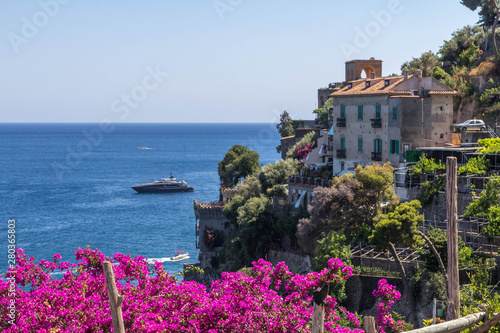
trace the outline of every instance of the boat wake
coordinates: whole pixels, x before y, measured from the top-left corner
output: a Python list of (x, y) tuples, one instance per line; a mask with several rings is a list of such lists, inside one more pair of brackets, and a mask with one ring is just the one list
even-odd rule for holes
[[(163, 258), (150, 258), (147, 260), (149, 264), (154, 264), (156, 262), (172, 262), (181, 261), (178, 259), (173, 260), (171, 257), (165, 257)], [(191, 258), (189, 257), (191, 256), (187, 256), (182, 259), (183, 260)]]

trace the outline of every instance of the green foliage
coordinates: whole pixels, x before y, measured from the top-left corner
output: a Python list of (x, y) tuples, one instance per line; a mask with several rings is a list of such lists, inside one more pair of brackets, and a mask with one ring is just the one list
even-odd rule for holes
[(317, 242), (316, 255), (313, 259), (315, 270), (319, 271), (324, 268), (328, 267), (328, 260), (332, 258), (337, 258), (343, 261), (346, 265), (350, 266), (351, 264), (350, 259), (352, 255), (349, 244), (348, 243), (346, 237), (343, 233), (334, 231), (330, 231), (329, 233)]
[(316, 141), (316, 131), (312, 131), (308, 133), (298, 142), (289, 150), (287, 151), (286, 156), (288, 158), (296, 158), (295, 152), (299, 149), (303, 149), (306, 145), (310, 145), (313, 147)]
[(278, 161), (272, 164), (268, 164), (262, 167), (258, 177), (261, 184), (261, 189), (262, 193), (267, 193), (273, 189), (276, 185), (287, 184), (289, 175), (297, 175), (299, 171), (299, 168), (296, 160), (292, 159)]
[(431, 76), (434, 68), (438, 65), (439, 61), (438, 56), (431, 51), (423, 53), (419, 58), (414, 58), (410, 61), (404, 63), (401, 67), (401, 71), (407, 70), (411, 74), (415, 73), (415, 69), (421, 69), (423, 76)]
[[(430, 226), (430, 228), (426, 235), (430, 240), (438, 252), (445, 267), (447, 267), (447, 235), (444, 230)], [(432, 273), (441, 273), (439, 265), (435, 256), (426, 242), (419, 253), (419, 259), (423, 261), (426, 269)], [(466, 268), (471, 266), (471, 262), (476, 259), (471, 247), (466, 246), (460, 236), (458, 240), (459, 256), (459, 268)]]
[(223, 245), (225, 239), (224, 232), (219, 230), (215, 230), (210, 228), (205, 227), (205, 229), (203, 233), (203, 241), (204, 243), (210, 251), (217, 247), (219, 247)]
[(478, 145), (479, 147), (478, 152), (485, 154), (496, 154), (500, 153), (500, 138), (489, 138), (485, 139), (479, 139), (478, 141)]
[(453, 87), (454, 85), (453, 79), (452, 79), (451, 75), (445, 72), (441, 67), (437, 66), (436, 65), (433, 70), (432, 76), (438, 80), (442, 83), (450, 87)]
[(240, 145), (234, 145), (225, 155), (225, 156), (218, 164), (218, 172), (220, 179), (221, 187), (232, 187), (237, 186), (238, 182), (259, 169), (259, 155), (258, 153)]
[(431, 272), (429, 275), (429, 280), (426, 284), (428, 294), (430, 298), (435, 298), (438, 300), (448, 300), (447, 289), (447, 284), (445, 278), (441, 272)]
[(400, 278), (400, 272), (398, 271), (388, 271), (383, 269), (379, 267), (353, 266), (353, 274), (367, 275), (371, 276), (392, 277)]
[(489, 160), (483, 155), (478, 157), (469, 159), (466, 165), (464, 166), (459, 167), (458, 171), (459, 175), (477, 175), (486, 174), (489, 170), (491, 166), (491, 164)]
[(489, 211), (490, 207), (494, 206), (499, 207), (499, 200), (500, 176), (492, 176), (486, 185), (486, 188), (481, 193), (479, 198), (473, 200), (469, 205), (464, 213), (465, 216), (486, 217)]
[[(314, 269), (319, 272), (324, 268), (328, 268), (328, 260), (332, 258), (336, 258), (341, 260), (350, 267), (351, 263), (350, 259), (352, 255), (349, 245), (344, 234), (339, 232), (330, 231), (326, 236), (317, 242), (316, 255), (313, 260), (314, 264)], [(346, 299), (348, 297), (345, 293), (345, 281), (339, 281), (341, 282), (330, 286), (330, 295), (340, 302)]]
[(426, 181), (420, 184), (420, 194), (418, 195), (418, 199), (424, 207), (430, 205), (434, 200), (434, 199), (438, 197), (440, 190), (444, 184), (445, 177), (439, 177), (432, 181)]
[(434, 173), (434, 171), (439, 172), (437, 173), (444, 171), (446, 168), (444, 164), (440, 161), (437, 161), (433, 159), (429, 158), (427, 158), (424, 154), (415, 165), (411, 166), (411, 169), (413, 173), (413, 175), (418, 176), (427, 173)]
[(374, 164), (365, 168), (357, 167), (355, 175), (349, 174), (333, 179), (331, 188), (316, 187), (314, 191), (314, 200), (310, 208), (311, 218), (300, 220), (298, 228), (298, 237), (301, 245), (305, 248), (313, 251), (318, 237), (324, 232), (325, 234), (332, 230), (349, 229), (354, 230), (365, 224), (372, 228), (375, 216), (381, 211), (381, 202), (388, 201), (392, 206), (398, 202), (393, 190), (393, 169), (388, 162), (384, 166)]
[(262, 186), (259, 180), (257, 173), (255, 173), (248, 176), (242, 181), (237, 185), (237, 194), (240, 195), (246, 200), (252, 197), (259, 197), (261, 193), (261, 190)]
[(497, 0), (461, 0), (461, 4), (473, 11), (479, 10), (478, 15), (479, 13), (480, 18), (479, 22), (482, 26), (489, 27), (493, 25), (496, 14), (496, 10), (497, 6), (495, 5)]
[(498, 206), (493, 206), (489, 208), (488, 212), (488, 216), (489, 222), (487, 226), (483, 228), (482, 233), (486, 235), (493, 236), (500, 236), (500, 207)]
[(290, 116), (288, 112), (285, 110), (281, 113), (280, 118), (280, 122), (276, 127), (281, 136), (281, 137), (285, 137), (292, 136), (295, 134), (295, 129), (293, 125), (293, 120)]
[(239, 232), (239, 239), (241, 243), (243, 252), (240, 260), (248, 265), (253, 261), (264, 257), (271, 242), (273, 236), (271, 227), (274, 223), (274, 217), (272, 213), (272, 205), (270, 201), (267, 197), (262, 196), (258, 198), (251, 198), (245, 202), (245, 204), (237, 209), (238, 216), (237, 220)]
[(460, 65), (465, 66), (468, 68), (472, 67), (471, 66), (475, 61), (478, 57), (478, 53), (479, 49), (473, 42), (469, 47), (461, 52), (459, 56), (459, 61)]
[(278, 218), (274, 227), (275, 232), (279, 236), (288, 236), (295, 241), (296, 236), (297, 228), (300, 219), (309, 217), (309, 213), (301, 205), (297, 213), (293, 212), (291, 206), (287, 206), (285, 213)]
[(482, 45), (483, 41), (485, 40), (486, 36), (482, 27), (477, 25), (475, 26), (466, 26), (452, 33), (452, 38), (448, 41), (444, 41), (444, 45), (440, 48), (439, 53), (442, 61), (444, 62), (448, 61), (452, 63), (450, 64), (457, 65), (460, 58), (460, 54), (465, 50), (469, 48), (473, 45)]
[[(484, 275), (488, 272), (484, 268), (475, 270), (473, 272), (470, 276), (471, 284), (466, 286), (460, 292), (462, 308), (461, 306), (461, 316), (465, 316), (476, 313), (485, 311), (487, 314), (487, 318), (491, 318), (495, 314), (500, 312), (500, 296), (498, 292), (493, 292), (490, 290), (485, 282)], [(500, 325), (498, 324), (490, 328), (488, 332), (495, 333), (500, 333)], [(474, 327), (464, 332), (470, 332), (476, 327)]]
[(385, 250), (389, 249), (389, 243), (396, 244), (400, 243), (408, 247), (417, 247), (423, 243), (417, 229), (419, 223), (424, 222), (424, 216), (420, 214), (418, 210), (422, 207), (418, 200), (414, 200), (410, 202), (404, 202), (398, 205), (393, 212), (388, 213), (386, 217), (382, 217), (376, 224), (371, 236), (369, 237), (369, 241), (375, 246), (377, 250)]

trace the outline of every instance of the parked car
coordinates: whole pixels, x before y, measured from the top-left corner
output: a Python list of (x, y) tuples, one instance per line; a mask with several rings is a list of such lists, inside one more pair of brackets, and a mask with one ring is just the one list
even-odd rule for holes
[(468, 130), (479, 130), (483, 131), (487, 128), (483, 120), (475, 119), (471, 119), (459, 124), (455, 125), (456, 130), (464, 132)]

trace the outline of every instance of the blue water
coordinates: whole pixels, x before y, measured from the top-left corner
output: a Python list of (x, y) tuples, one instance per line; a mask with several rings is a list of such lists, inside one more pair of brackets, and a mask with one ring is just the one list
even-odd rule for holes
[[(195, 220), (192, 201), (216, 201), (219, 195), (217, 163), (234, 144), (241, 144), (259, 152), (261, 165), (279, 160), (275, 147), (279, 144), (279, 137), (274, 124), (116, 124), (111, 128), (100, 128), (98, 124), (0, 124), (0, 273), (5, 273), (7, 266), (7, 221), (13, 217), (16, 221), (16, 247), (24, 249), (28, 257), (34, 256), (36, 260), (52, 258), (55, 253), (60, 253), (64, 260), (75, 262), (74, 251), (79, 247), (92, 246), (110, 257), (116, 252), (153, 258), (171, 257), (176, 250), (188, 251), (191, 258), (185, 262), (197, 262), (198, 254), (195, 245)], [(159, 194), (136, 194), (130, 186), (170, 176), (170, 170), (177, 179), (185, 179), (197, 191), (189, 193)], [(180, 272), (183, 262), (164, 262), (164, 268), (170, 272)], [(136, 149), (140, 146), (153, 148), (149, 150)]]

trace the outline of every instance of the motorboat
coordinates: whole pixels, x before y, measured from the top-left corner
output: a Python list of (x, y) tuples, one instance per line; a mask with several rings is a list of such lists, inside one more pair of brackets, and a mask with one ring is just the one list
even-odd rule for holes
[(169, 258), (172, 261), (179, 261), (190, 258), (188, 252), (184, 252), (183, 250), (178, 250), (174, 256)]
[(164, 178), (160, 180), (148, 183), (140, 184), (132, 186), (132, 189), (139, 193), (155, 193), (178, 192), (191, 192), (195, 190), (190, 186), (183, 180), (176, 180), (171, 173), (169, 178)]

